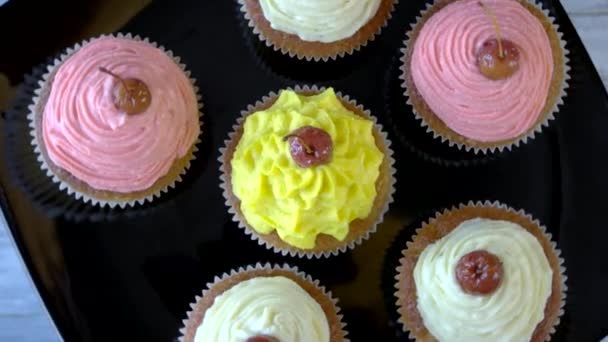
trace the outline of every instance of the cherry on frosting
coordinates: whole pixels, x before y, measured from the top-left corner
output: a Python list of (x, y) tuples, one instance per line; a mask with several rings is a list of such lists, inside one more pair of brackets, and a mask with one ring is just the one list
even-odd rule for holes
[(497, 38), (488, 40), (484, 42), (477, 52), (477, 63), (480, 71), (483, 75), (492, 80), (498, 80), (505, 79), (513, 75), (519, 68), (520, 54), (518, 46), (514, 43), (501, 37), (501, 31), (496, 17), (488, 7), (481, 2), (478, 3), (490, 17), (496, 31)]
[(305, 168), (329, 163), (331, 159), (331, 155), (333, 146), (331, 138), (329, 134), (323, 130), (312, 126), (304, 126), (297, 129), (283, 138), (283, 140), (289, 142), (291, 155), (294, 160), (300, 167)]
[(477, 60), (480, 71), (483, 75), (492, 80), (506, 79), (515, 73), (519, 68), (519, 49), (513, 42), (503, 39), (502, 42), (502, 53), (503, 57), (500, 57), (500, 45), (497, 39), (490, 39), (483, 43), (477, 54)]
[(149, 107), (151, 100), (151, 95), (149, 89), (145, 83), (139, 79), (131, 78), (124, 79), (118, 75), (101, 66), (99, 70), (112, 76), (118, 80), (113, 90), (114, 102), (116, 108), (130, 115), (142, 113)]
[(277, 338), (270, 336), (265, 336), (259, 335), (261, 336), (256, 336), (248, 338), (246, 341), (247, 342), (280, 342)]
[(476, 250), (464, 255), (458, 262), (456, 266), (456, 277), (459, 284), (463, 290), (467, 293), (475, 295), (487, 295), (492, 293), (500, 286), (503, 276), (503, 268), (500, 259), (495, 255), (484, 250)]

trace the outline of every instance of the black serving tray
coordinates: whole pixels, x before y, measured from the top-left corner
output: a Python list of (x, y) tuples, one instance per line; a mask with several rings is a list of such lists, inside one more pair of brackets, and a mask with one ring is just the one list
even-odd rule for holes
[[(15, 149), (27, 149), (19, 132), (27, 111), (22, 102), (3, 115), (5, 157), (0, 168), (2, 183), (1, 204), (19, 250), (36, 285), (62, 336), (69, 341), (103, 340), (174, 341), (190, 303), (212, 277), (243, 265), (266, 261), (296, 265), (329, 287), (340, 300), (351, 341), (391, 341), (401, 339), (390, 304), (391, 294), (382, 292), (381, 270), (394, 264), (394, 260), (383, 261), (394, 237), (403, 242), (411, 228), (403, 230), (413, 219), (437, 209), (470, 200), (498, 200), (531, 213), (546, 225), (563, 252), (566, 263), (569, 289), (564, 316), (553, 341), (597, 341), (608, 334), (608, 259), (605, 246), (608, 236), (605, 217), (608, 212), (608, 95), (565, 11), (558, 1), (544, 1), (564, 33), (572, 68), (569, 95), (555, 122), (535, 140), (514, 151), (480, 163), (451, 167), (437, 163), (416, 151), (418, 142), (396, 136), (385, 109), (389, 69), (402, 44), (406, 31), (426, 2), (418, 0), (402, 0), (382, 35), (356, 55), (328, 64), (296, 62), (260, 45), (243, 24), (234, 1), (224, 0), (155, 1), (121, 30), (145, 36), (170, 48), (186, 63), (200, 86), (204, 104), (203, 149), (186, 185), (176, 190), (160, 207), (140, 215), (104, 215), (90, 220), (77, 220), (45, 205), (50, 199), (27, 195), (33, 186), (24, 186), (14, 177)], [(218, 151), (241, 110), (270, 92), (296, 84), (330, 85), (356, 99), (381, 119), (394, 143), (398, 170), (396, 199), (378, 232), (352, 252), (320, 261), (278, 256), (252, 241), (230, 220), (219, 188)]]

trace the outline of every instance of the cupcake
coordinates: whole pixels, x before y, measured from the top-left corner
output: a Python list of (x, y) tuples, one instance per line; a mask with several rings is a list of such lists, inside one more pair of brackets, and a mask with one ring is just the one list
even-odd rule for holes
[(439, 213), (417, 230), (412, 242), (408, 242), (397, 267), (396, 302), (400, 322), (411, 338), (421, 341), (545, 341), (555, 330), (563, 311), (566, 287), (563, 263), (556, 245), (538, 222), (521, 211), (516, 211), (498, 203), (487, 203), (467, 204)]
[(246, 20), (253, 31), (266, 45), (280, 51), (284, 54), (306, 60), (325, 61), (350, 54), (364, 46), (376, 36), (387, 23), (395, 6), (396, 0), (366, 0), (345, 2), (336, 0), (316, 0), (303, 2), (296, 0), (238, 0)]
[(190, 165), (200, 133), (199, 109), (197, 89), (177, 57), (155, 44), (137, 37), (119, 36), (102, 36), (69, 49), (49, 67), (36, 93), (29, 115), (33, 146), (43, 169), (61, 189), (86, 202), (101, 206), (123, 207), (151, 201), (179, 181)]
[(409, 33), (402, 59), (402, 78), (408, 103), (412, 105), (414, 113), (428, 132), (452, 146), (485, 153), (512, 148), (533, 138), (552, 119), (563, 99), (569, 78), (565, 44), (547, 11), (541, 9), (540, 5), (524, 0), (438, 0), (423, 13)]
[(223, 341), (227, 342), (238, 341), (256, 342), (299, 341), (337, 342), (346, 341), (346, 333), (336, 300), (316, 280), (288, 265), (280, 266), (258, 265), (234, 270), (215, 280), (191, 306), (193, 311), (188, 312), (181, 333), (180, 341), (186, 342)]
[(221, 152), (221, 184), (229, 211), (242, 228), (261, 244), (283, 254), (312, 257), (329, 256), (353, 247), (374, 232), (388, 209), (394, 190), (394, 168), (390, 143), (369, 112), (331, 89), (305, 88), (281, 91), (279, 95), (272, 93), (243, 113)]

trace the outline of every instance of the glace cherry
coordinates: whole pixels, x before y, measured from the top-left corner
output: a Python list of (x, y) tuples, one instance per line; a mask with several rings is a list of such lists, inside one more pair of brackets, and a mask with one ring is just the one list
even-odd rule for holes
[(484, 42), (477, 54), (477, 60), (480, 72), (488, 78), (492, 80), (499, 80), (508, 78), (516, 72), (519, 68), (519, 49), (513, 42), (503, 39), (502, 42), (502, 58), (500, 54), (500, 46), (497, 39), (491, 39)]
[(304, 168), (330, 163), (333, 146), (331, 136), (323, 130), (312, 126), (303, 126), (284, 137), (283, 141), (288, 141), (290, 148), (290, 153), (297, 165)]
[(481, 2), (478, 3), (490, 17), (492, 21), (496, 34), (497, 38), (485, 41), (476, 53), (478, 67), (481, 73), (489, 79), (494, 80), (500, 80), (505, 79), (511, 76), (519, 69), (520, 53), (519, 49), (516, 44), (506, 39), (502, 39), (500, 27), (497, 18), (491, 10)]
[(145, 83), (138, 79), (130, 78), (124, 79), (116, 74), (101, 66), (99, 70), (114, 77), (119, 81), (115, 86), (113, 90), (114, 102), (116, 108), (130, 115), (142, 113), (150, 106), (151, 100), (151, 95), (149, 89)]
[(456, 277), (459, 284), (466, 293), (477, 295), (487, 295), (492, 293), (500, 286), (503, 276), (503, 269), (502, 264), (497, 256), (484, 250), (476, 250), (464, 255), (458, 262), (456, 266)]

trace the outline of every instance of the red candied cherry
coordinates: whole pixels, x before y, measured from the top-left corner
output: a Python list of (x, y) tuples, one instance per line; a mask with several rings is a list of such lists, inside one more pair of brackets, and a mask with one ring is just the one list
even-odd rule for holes
[(149, 89), (145, 83), (139, 79), (131, 78), (124, 79), (118, 75), (100, 66), (99, 71), (110, 75), (120, 81), (115, 86), (113, 90), (114, 102), (116, 108), (130, 115), (144, 112), (149, 106), (151, 102), (151, 95)]
[(333, 145), (330, 135), (322, 129), (310, 126), (304, 126), (297, 129), (283, 138), (284, 141), (288, 141), (290, 148), (290, 153), (297, 165), (303, 168), (326, 164), (330, 162)]
[(494, 80), (498, 80), (505, 79), (513, 75), (519, 69), (520, 53), (518, 46), (514, 43), (508, 40), (501, 38), (501, 31), (496, 17), (487, 6), (480, 2), (479, 4), (491, 18), (498, 38), (488, 40), (484, 42), (477, 52), (477, 61), (480, 72), (489, 79)]
[(484, 250), (476, 250), (464, 255), (458, 262), (456, 266), (456, 277), (459, 284), (463, 290), (467, 293), (475, 295), (487, 295), (492, 293), (500, 286), (503, 276), (503, 269), (502, 264), (497, 256)]

